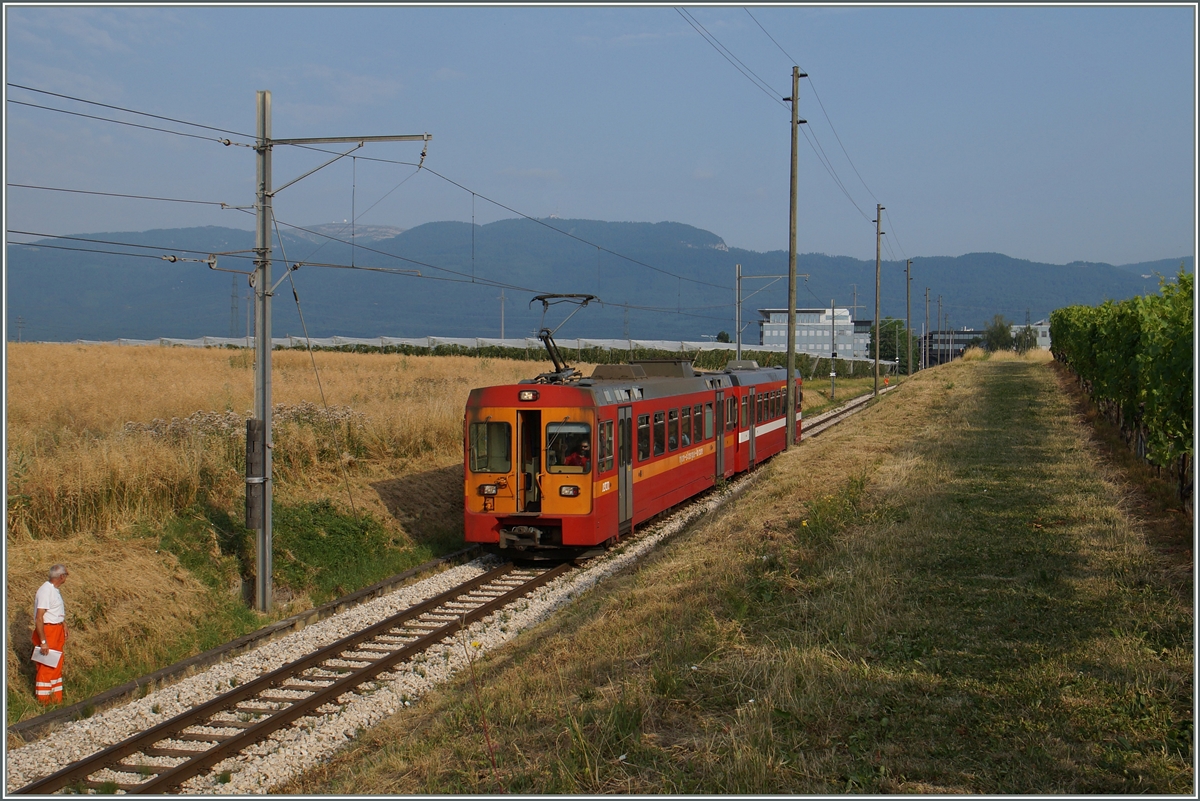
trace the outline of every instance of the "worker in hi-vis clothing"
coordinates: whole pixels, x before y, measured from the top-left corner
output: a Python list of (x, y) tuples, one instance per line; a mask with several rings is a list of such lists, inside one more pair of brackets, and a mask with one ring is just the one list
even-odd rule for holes
[(52, 650), (59, 654), (53, 665), (36, 658), (35, 694), (41, 704), (61, 703), (63, 696), (62, 672), (63, 666), (63, 652), (66, 640), (65, 615), (65, 605), (59, 589), (69, 574), (64, 564), (57, 564), (49, 569), (49, 580), (38, 588), (35, 599), (35, 630), (33, 634), (34, 656), (49, 657)]

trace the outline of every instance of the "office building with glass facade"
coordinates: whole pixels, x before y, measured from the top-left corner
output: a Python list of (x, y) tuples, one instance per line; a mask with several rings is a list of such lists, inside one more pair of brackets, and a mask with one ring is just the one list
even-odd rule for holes
[[(851, 319), (850, 309), (845, 308), (805, 308), (796, 310), (796, 352), (809, 354), (815, 357), (829, 357), (836, 353), (837, 358), (869, 359), (870, 331), (870, 321), (855, 321)], [(787, 347), (787, 309), (758, 309), (761, 316), (759, 345)]]

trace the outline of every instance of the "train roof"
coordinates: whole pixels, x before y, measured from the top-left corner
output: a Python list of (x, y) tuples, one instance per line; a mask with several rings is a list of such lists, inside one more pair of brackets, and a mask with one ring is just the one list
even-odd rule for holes
[(787, 372), (782, 368), (762, 368), (753, 362), (731, 362), (724, 372), (697, 372), (691, 362), (684, 360), (636, 360), (627, 364), (597, 365), (590, 377), (581, 379), (573, 385), (581, 389), (591, 391), (598, 405), (627, 402), (632, 399), (653, 399), (736, 386), (748, 386), (785, 380)]

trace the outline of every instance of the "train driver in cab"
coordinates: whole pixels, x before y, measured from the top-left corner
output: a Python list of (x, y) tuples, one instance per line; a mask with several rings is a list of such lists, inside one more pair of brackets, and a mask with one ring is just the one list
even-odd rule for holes
[(577, 466), (582, 467), (584, 472), (588, 472), (590, 468), (590, 443), (587, 439), (583, 439), (578, 446), (570, 451), (565, 458), (564, 464), (570, 466)]

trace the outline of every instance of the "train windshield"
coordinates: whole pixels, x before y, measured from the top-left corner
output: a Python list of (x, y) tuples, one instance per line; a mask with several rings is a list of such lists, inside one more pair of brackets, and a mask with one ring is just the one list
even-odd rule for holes
[(492, 422), (471, 423), (470, 430), (470, 453), (469, 460), (471, 472), (496, 473), (508, 473), (511, 468), (511, 425), (506, 422)]
[(592, 464), (590, 425), (584, 423), (565, 422), (546, 424), (547, 444), (547, 471), (551, 473), (583, 473), (590, 472)]

